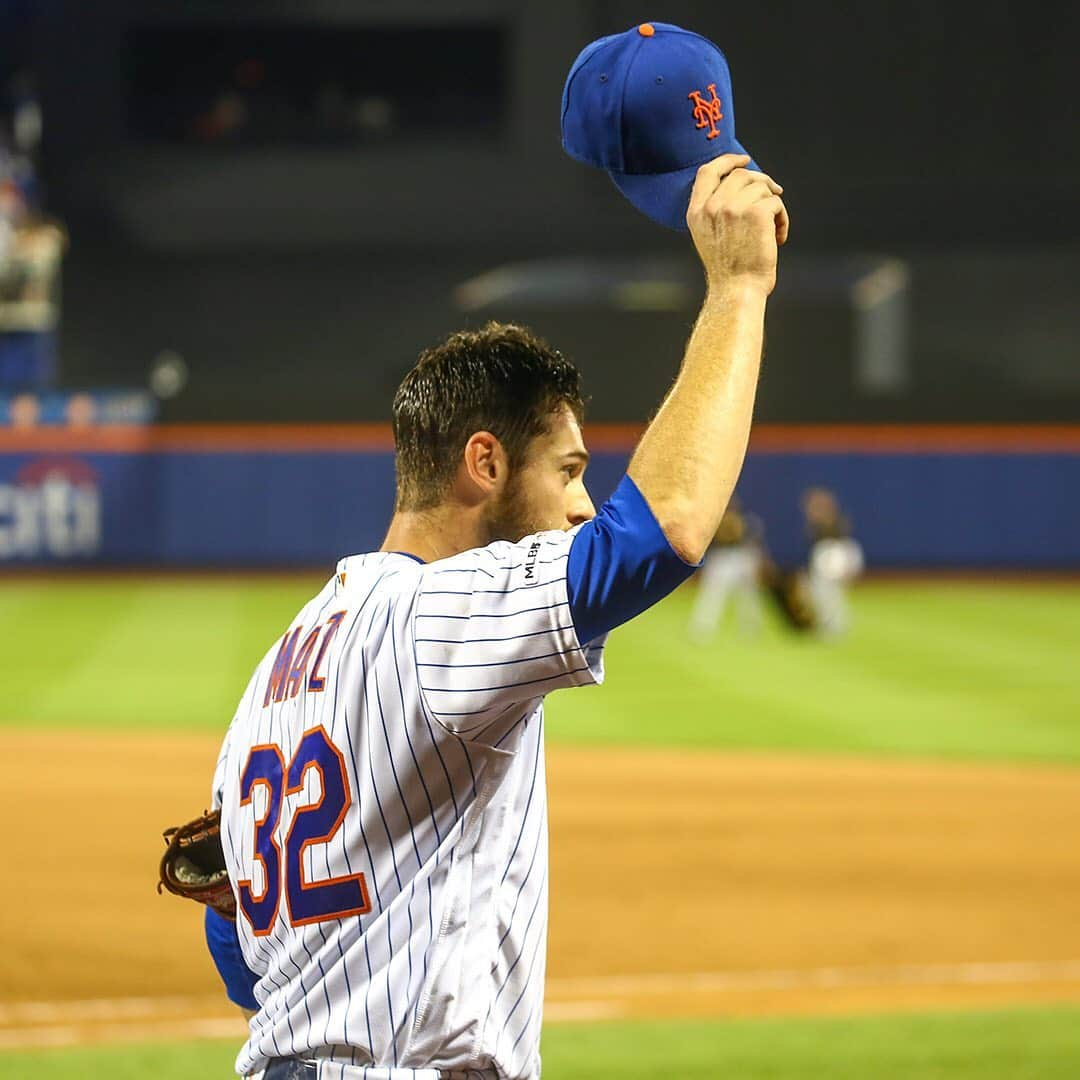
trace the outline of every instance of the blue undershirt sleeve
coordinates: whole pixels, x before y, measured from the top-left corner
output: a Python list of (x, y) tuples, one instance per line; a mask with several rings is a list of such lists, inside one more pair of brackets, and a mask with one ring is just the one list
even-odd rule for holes
[(225, 987), (228, 999), (237, 1005), (247, 1009), (257, 1011), (259, 1007), (254, 995), (254, 987), (259, 978), (246, 966), (240, 946), (235, 924), (207, 907), (205, 918), (205, 934), (209, 951)]
[(579, 642), (584, 645), (636, 616), (660, 600), (693, 574), (701, 564), (687, 564), (672, 548), (644, 497), (629, 476), (624, 476), (614, 493), (593, 520), (580, 527), (571, 544), (567, 573), (570, 610)]

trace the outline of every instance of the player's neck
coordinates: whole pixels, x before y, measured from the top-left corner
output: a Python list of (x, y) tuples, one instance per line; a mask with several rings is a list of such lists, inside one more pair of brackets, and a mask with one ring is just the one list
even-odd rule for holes
[(486, 544), (490, 538), (484, 536), (484, 518), (478, 510), (454, 504), (441, 506), (420, 512), (398, 511), (394, 515), (380, 550), (386, 552), (401, 552), (416, 556), (426, 562), (437, 561)]

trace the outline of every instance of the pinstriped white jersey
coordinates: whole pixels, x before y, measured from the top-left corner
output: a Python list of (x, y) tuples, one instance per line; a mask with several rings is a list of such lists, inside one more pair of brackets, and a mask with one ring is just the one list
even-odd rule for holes
[(319, 1059), (321, 1077), (364, 1076), (372, 1080), (444, 1076), (526, 1078), (537, 1077), (546, 942), (548, 857), (542, 698), (553, 689), (602, 681), (602, 640), (581, 648), (573, 628), (567, 593), (567, 558), (574, 532), (550, 532), (474, 550), (426, 566), (405, 554), (377, 553), (344, 558), (323, 590), (304, 607), (255, 671), (224, 742), (214, 780), (214, 799), (222, 808), (225, 856), (238, 901), (238, 935), (247, 964), (258, 976), (258, 1010), (236, 1065), (241, 1075), (260, 1069), (270, 1058), (294, 1055)]

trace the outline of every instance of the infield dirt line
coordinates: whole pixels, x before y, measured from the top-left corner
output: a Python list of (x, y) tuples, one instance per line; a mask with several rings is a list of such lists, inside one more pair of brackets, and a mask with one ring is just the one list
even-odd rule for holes
[(238, 1049), (243, 1037), (243, 1025), (238, 1014), (231, 1018), (189, 1019), (169, 1022), (130, 1024), (110, 1024), (88, 1029), (73, 1025), (55, 1025), (46, 1027), (0, 1031), (0, 1049), (21, 1049), (28, 1050), (73, 1047), (97, 1043), (180, 1041), (192, 1039), (235, 1038)]
[[(208, 1017), (170, 1019), (166, 1017), (156, 1020), (142, 1018), (128, 1022), (120, 1021), (103, 1024), (74, 1022), (17, 1028), (0, 1029), (0, 1050), (30, 1050), (55, 1049), (95, 1044), (167, 1041), (186, 1041), (192, 1039), (234, 1039), (238, 1048), (244, 1037), (244, 1022), (238, 1013)], [(555, 1004), (547, 1007), (547, 1019), (556, 1022), (583, 1022), (616, 1019), (622, 1016), (621, 1008), (609, 1002), (598, 1001), (569, 1004)]]
[[(737, 993), (746, 991), (851, 987), (1013, 985), (1080, 982), (1080, 960), (1054, 962), (1022, 962), (906, 965), (867, 967), (827, 967), (799, 970), (662, 973), (548, 979), (545, 1012), (551, 1020), (565, 1012), (572, 1016), (575, 1005), (601, 1012), (620, 997), (671, 993), (686, 994)], [(125, 1021), (166, 1019), (204, 1011), (214, 1021), (228, 1015), (228, 1010), (215, 995), (156, 997), (151, 996), (6, 1003), (0, 1005), (0, 1026), (22, 1025), (29, 1031), (36, 1025), (74, 1024), (107, 1021), (119, 1027)]]
[(152, 996), (19, 1002), (0, 1004), (0, 1024), (73, 1023), (101, 1020), (111, 1021), (134, 1020), (165, 1016), (190, 1015), (194, 1012), (202, 1010), (211, 1015), (223, 1015), (226, 1009), (221, 995), (153, 997)]
[(800, 970), (666, 973), (549, 979), (547, 985), (548, 996), (636, 996), (646, 994), (740, 993), (745, 991), (853, 987), (1001, 985), (1080, 981), (1080, 961), (1024, 962), (905, 965), (889, 967), (828, 967)]
[[(799, 970), (662, 973), (549, 979), (545, 1016), (547, 1022), (583, 1022), (621, 1019), (635, 1015), (628, 999), (638, 997), (660, 998), (670, 994), (687, 997), (767, 991), (793, 991), (921, 986), (994, 986), (1080, 983), (1080, 961), (904, 965), (889, 967), (827, 967)], [(214, 996), (106, 998), (63, 1001), (18, 1002), (0, 1005), (0, 1050), (42, 1050), (98, 1044), (228, 1038), (241, 1042), (244, 1030), (242, 1018)]]

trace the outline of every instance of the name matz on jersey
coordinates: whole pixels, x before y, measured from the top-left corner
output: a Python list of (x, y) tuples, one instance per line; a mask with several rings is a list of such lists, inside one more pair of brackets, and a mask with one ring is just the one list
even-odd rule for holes
[(246, 963), (260, 978), (255, 992), (259, 1007), (236, 1067), (246, 1074), (289, 1054), (320, 1059), (320, 1076), (385, 1078), (446, 1076), (537, 1077), (546, 941), (548, 863), (542, 696), (554, 689), (602, 681), (602, 638), (582, 649), (575, 632), (567, 594), (567, 558), (575, 531), (536, 534), (425, 565), (405, 554), (377, 553), (348, 557), (258, 665), (225, 739), (214, 777), (214, 803), (222, 808), (225, 855), (239, 897), (238, 934)]

